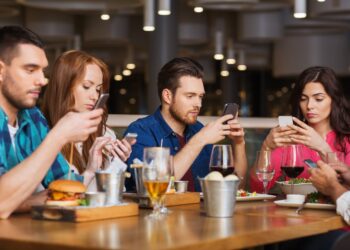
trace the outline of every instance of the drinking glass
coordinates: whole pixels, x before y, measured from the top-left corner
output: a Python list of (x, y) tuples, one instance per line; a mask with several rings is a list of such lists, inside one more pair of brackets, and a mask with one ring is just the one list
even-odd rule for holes
[(255, 168), (257, 177), (263, 184), (264, 190), (264, 194), (267, 194), (267, 186), (269, 181), (271, 181), (275, 173), (275, 170), (271, 164), (271, 158), (270, 160), (271, 151), (267, 150), (263, 150), (261, 151), (257, 151), (256, 161), (255, 165), (256, 164)]
[(290, 145), (283, 147), (282, 157), (281, 168), (285, 175), (291, 179), (292, 179), (291, 189), (291, 193), (294, 193), (294, 183), (293, 179), (297, 177), (303, 172), (305, 167), (304, 162), (303, 150), (302, 145), (292, 144), (294, 145)]
[(167, 190), (168, 185), (170, 180), (171, 174), (170, 152), (169, 148), (161, 147), (151, 147), (144, 149), (144, 154), (143, 159), (144, 163), (142, 176), (144, 185), (147, 191), (152, 203), (153, 207), (153, 211), (150, 217), (159, 217), (161, 208), (160, 203)]
[(209, 167), (210, 172), (213, 171), (217, 171), (221, 173), (224, 177), (230, 174), (234, 174), (234, 163), (232, 150), (232, 146), (230, 145), (214, 145), (211, 153)]
[(328, 152), (327, 155), (327, 159), (326, 159), (328, 164), (332, 167), (341, 166), (345, 161), (345, 156), (343, 152)]
[[(173, 188), (174, 188), (174, 178), (175, 180), (174, 173), (174, 165), (173, 156), (170, 155), (169, 160), (171, 174), (171, 178), (168, 185), (167, 190), (168, 191)], [(163, 214), (168, 214), (170, 213), (169, 209), (165, 206), (165, 195), (161, 198), (160, 203), (160, 213)]]

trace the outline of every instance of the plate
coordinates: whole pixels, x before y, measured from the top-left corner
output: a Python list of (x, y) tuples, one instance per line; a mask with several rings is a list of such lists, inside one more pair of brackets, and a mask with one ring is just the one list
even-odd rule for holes
[[(314, 203), (306, 203), (304, 207), (304, 208), (319, 209), (325, 209), (332, 210), (336, 209), (336, 206), (334, 204), (330, 204)], [(288, 200), (278, 200), (273, 202), (279, 206), (288, 207), (297, 208), (302, 204), (297, 203), (289, 202), (286, 201)]]
[[(240, 197), (236, 196), (236, 201), (253, 201), (266, 200), (270, 200), (275, 198), (277, 196), (273, 195), (265, 194), (256, 193), (253, 197), (252, 195), (248, 196)], [(203, 198), (203, 194), (201, 191), (200, 196), (202, 200)]]

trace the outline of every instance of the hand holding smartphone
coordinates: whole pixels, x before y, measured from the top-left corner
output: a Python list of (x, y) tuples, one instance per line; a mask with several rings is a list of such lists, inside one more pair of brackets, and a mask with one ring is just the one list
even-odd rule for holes
[[(239, 109), (239, 105), (235, 103), (226, 103), (224, 106), (223, 116), (224, 115), (232, 114), (234, 118), (233, 119), (237, 117), (238, 109)], [(227, 120), (226, 122), (223, 123), (226, 124), (227, 124)]]
[(313, 168), (317, 168), (317, 164), (313, 161), (310, 159), (305, 159), (304, 162), (308, 167)]
[(107, 93), (102, 93), (96, 103), (94, 107), (94, 109), (103, 108), (103, 107), (106, 103), (109, 97), (109, 94)]
[(138, 138), (136, 137), (139, 136), (135, 133), (127, 133), (125, 137), (124, 137), (129, 143), (133, 142), (131, 141)]

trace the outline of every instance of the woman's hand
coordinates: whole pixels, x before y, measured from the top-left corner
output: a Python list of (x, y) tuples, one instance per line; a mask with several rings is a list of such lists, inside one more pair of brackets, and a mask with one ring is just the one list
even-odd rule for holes
[(86, 171), (93, 173), (100, 169), (102, 165), (103, 161), (103, 156), (102, 158), (103, 151), (107, 144), (112, 143), (112, 138), (104, 137), (97, 137), (95, 141), (89, 151), (89, 155)]
[(136, 143), (136, 139), (128, 140), (126, 140), (125, 138), (121, 140), (116, 139), (111, 145), (111, 146), (108, 151), (114, 156), (112, 157), (119, 157), (122, 161), (126, 161), (129, 158), (132, 151), (132, 150), (131, 146)]
[(266, 150), (273, 150), (278, 147), (280, 147), (291, 144), (293, 143), (290, 137), (292, 135), (298, 133), (292, 129), (288, 127), (279, 127), (279, 126), (270, 130), (270, 131), (263, 143), (263, 148)]
[(327, 152), (332, 152), (332, 151), (326, 141), (322, 137), (321, 135), (317, 133), (314, 129), (298, 119), (299, 118), (293, 117), (293, 121), (299, 126), (293, 125), (289, 125), (290, 128), (297, 132), (297, 133), (290, 136), (294, 144), (295, 143), (302, 144), (312, 149), (317, 151), (322, 157), (324, 160)]

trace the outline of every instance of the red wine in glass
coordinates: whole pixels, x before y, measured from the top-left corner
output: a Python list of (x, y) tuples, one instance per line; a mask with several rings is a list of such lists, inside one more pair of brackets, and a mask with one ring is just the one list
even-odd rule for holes
[(304, 166), (282, 166), (281, 168), (284, 173), (290, 178), (295, 178), (299, 176), (303, 171), (304, 170)]
[(224, 177), (226, 176), (234, 173), (234, 166), (227, 166), (223, 167), (219, 166), (213, 166), (211, 167), (210, 168), (210, 172), (215, 171), (217, 171), (221, 173)]

